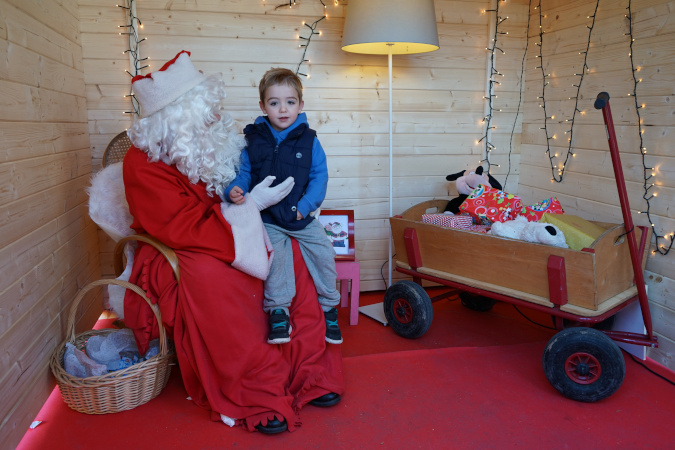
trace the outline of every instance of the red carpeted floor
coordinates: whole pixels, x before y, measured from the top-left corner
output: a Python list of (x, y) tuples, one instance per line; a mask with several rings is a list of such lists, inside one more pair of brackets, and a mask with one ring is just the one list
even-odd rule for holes
[[(672, 448), (675, 444), (675, 386), (650, 372), (624, 352), (627, 372), (623, 385), (612, 397), (593, 404), (575, 402), (560, 395), (546, 380), (541, 365), (542, 351), (554, 332), (526, 321), (512, 306), (498, 303), (488, 314), (470, 311), (457, 302), (444, 300), (434, 304), (434, 321), (429, 331), (419, 339), (409, 340), (400, 337), (388, 328), (361, 314), (358, 326), (349, 327), (347, 308), (339, 311), (345, 342), (342, 346), (347, 391), (340, 403), (329, 410), (307, 406), (301, 413), (303, 424), (297, 432), (271, 436), (247, 432), (209, 421), (208, 414), (187, 401), (178, 370), (174, 370), (168, 385), (157, 398), (131, 411), (99, 416), (81, 414), (69, 409), (56, 389), (36, 419), (43, 423), (26, 433), (19, 449), (197, 448), (204, 449), (237, 447), (250, 448), (291, 448)], [(382, 293), (362, 294), (362, 305), (382, 301)], [(551, 318), (523, 309), (533, 320), (548, 326)]]

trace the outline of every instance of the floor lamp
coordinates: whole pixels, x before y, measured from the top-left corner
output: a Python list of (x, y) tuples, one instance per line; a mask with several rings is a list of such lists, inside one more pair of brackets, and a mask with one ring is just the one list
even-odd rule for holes
[[(439, 49), (439, 44), (433, 0), (350, 0), (347, 7), (343, 33), (342, 50), (355, 53), (383, 55), (388, 55), (389, 119), (389, 216), (393, 216), (393, 128), (392, 95), (392, 54), (410, 54), (430, 52)], [(389, 232), (389, 277), (387, 286), (391, 286), (392, 274), (392, 238)]]

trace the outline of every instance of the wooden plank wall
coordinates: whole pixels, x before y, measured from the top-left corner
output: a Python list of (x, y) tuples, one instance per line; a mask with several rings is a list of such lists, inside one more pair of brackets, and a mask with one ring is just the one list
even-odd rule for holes
[[(434, 197), (456, 196), (453, 184), (445, 181), (445, 175), (478, 165), (483, 145), (477, 142), (484, 132), (484, 103), (489, 14), (484, 12), (490, 1), (435, 1), (441, 49), (424, 55), (396, 56), (393, 63), (394, 109), (394, 214), (400, 213), (413, 204)], [(324, 1), (328, 18), (320, 23), (308, 49), (309, 79), (304, 79), (305, 111), (312, 127), (316, 129), (328, 157), (330, 181), (324, 208), (355, 210), (356, 256), (362, 261), (361, 290), (383, 289), (388, 250), (388, 78), (386, 57), (345, 53), (339, 48), (347, 1)], [(263, 73), (273, 65), (296, 69), (302, 55), (298, 35), (307, 36), (308, 29), (302, 22), (310, 24), (322, 16), (324, 9), (319, 0), (300, 0), (290, 9), (284, 1), (234, 0), (225, 2), (218, 0), (137, 0), (137, 15), (143, 23), (141, 57), (149, 57), (152, 71), (183, 49), (191, 50), (194, 64), (207, 73), (222, 72), (227, 85), (229, 111), (242, 127), (259, 116), (257, 84)], [(129, 67), (125, 39), (118, 35), (120, 25), (125, 23), (125, 13), (110, 0), (80, 0), (80, 9), (87, 99), (94, 171), (98, 169), (102, 153), (112, 136), (130, 126), (129, 103), (123, 96), (128, 93), (130, 77), (123, 71)], [(499, 148), (492, 158), (506, 160), (511, 134), (518, 99), (519, 75), (505, 78), (500, 94), (503, 128), (495, 130), (494, 141)], [(504, 7), (511, 17), (504, 26), (511, 34), (503, 49), (517, 51), (517, 62), (503, 58), (502, 70), (520, 69), (527, 17), (527, 2), (520, 0)], [(510, 185), (517, 186), (520, 132), (520, 122), (513, 139)], [(101, 233), (103, 273), (111, 273), (110, 252), (113, 244)], [(503, 165), (495, 174), (508, 169)]]
[[(608, 92), (634, 222), (638, 225), (649, 225), (646, 215), (637, 212), (646, 210), (644, 195), (644, 169), (640, 148), (640, 131), (647, 151), (645, 166), (655, 168), (655, 175), (649, 182), (658, 185), (649, 191), (659, 195), (650, 201), (650, 209), (656, 232), (663, 235), (675, 232), (675, 212), (672, 207), (675, 199), (675, 155), (670, 137), (675, 130), (672, 104), (675, 73), (674, 21), (673, 2), (652, 0), (635, 0), (631, 2), (633, 30), (633, 57), (637, 71), (637, 96), (642, 124), (639, 128), (634, 97), (628, 95), (635, 87), (630, 59), (630, 39), (627, 15), (628, 0), (600, 1), (590, 39), (587, 74), (583, 77), (577, 114), (573, 129), (573, 150), (576, 155), (566, 167), (562, 183), (553, 182), (551, 167), (546, 152), (546, 138), (541, 96), (543, 91), (548, 116), (556, 117), (547, 121), (548, 136), (557, 136), (551, 143), (552, 154), (566, 155), (568, 146), (564, 132), (572, 127), (564, 120), (572, 118), (577, 87), (583, 67), (584, 55), (588, 41), (596, 0), (546, 0), (540, 10), (532, 10), (529, 45), (533, 52), (528, 52), (519, 193), (525, 201), (533, 202), (554, 195), (560, 200), (566, 212), (592, 220), (621, 223), (622, 217), (602, 114), (592, 106), (599, 91)], [(675, 368), (675, 306), (672, 295), (675, 276), (675, 250), (666, 255), (652, 254), (648, 260), (646, 276), (654, 329), (660, 340), (660, 348), (649, 351), (650, 357), (671, 368)], [(543, 63), (549, 85), (543, 90), (538, 46), (540, 11), (544, 33), (542, 45)]]
[[(54, 387), (54, 382), (48, 367), (51, 353), (64, 338), (67, 313), (77, 290), (90, 281), (100, 277), (99, 253), (95, 225), (88, 219), (85, 188), (89, 182), (91, 167), (81, 44), (77, 0), (44, 1), (32, 0), (0, 0), (0, 274), (0, 410), (0, 441), (4, 448), (14, 448)], [(82, 327), (90, 328), (101, 309), (101, 295), (81, 302), (85, 309), (95, 304), (84, 317)]]

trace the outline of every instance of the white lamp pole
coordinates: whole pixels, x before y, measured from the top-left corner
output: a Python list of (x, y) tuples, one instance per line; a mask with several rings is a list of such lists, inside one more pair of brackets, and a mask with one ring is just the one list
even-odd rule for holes
[[(388, 54), (388, 75), (389, 105), (389, 188), (389, 217), (393, 217), (393, 82), (392, 69), (393, 51), (392, 53), (393, 44), (388, 44), (389, 51)], [(391, 230), (390, 229), (388, 239), (388, 282), (387, 287), (391, 286), (393, 269), (392, 265), (393, 255), (393, 246)]]
[[(433, 51), (439, 48), (434, 5), (433, 0), (350, 0), (347, 9), (343, 33), (342, 50), (349, 52), (368, 54), (388, 55), (389, 97), (389, 217), (393, 216), (393, 109), (392, 66), (393, 54), (413, 54)], [(393, 248), (391, 232), (389, 230), (389, 271), (388, 286), (391, 285), (393, 268), (392, 263)]]

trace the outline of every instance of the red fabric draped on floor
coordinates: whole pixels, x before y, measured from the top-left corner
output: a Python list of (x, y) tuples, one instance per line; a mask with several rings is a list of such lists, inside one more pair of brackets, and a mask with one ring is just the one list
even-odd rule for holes
[[(267, 315), (262, 311), (262, 283), (258, 279), (247, 276), (211, 256), (200, 253), (177, 251), (181, 269), (180, 283), (176, 282), (168, 262), (151, 246), (145, 245), (137, 252), (135, 265), (131, 280), (150, 292), (152, 300), (159, 299), (163, 324), (172, 332), (182, 376), (187, 392), (198, 405), (212, 411), (212, 419), (220, 421), (219, 413), (237, 419), (250, 430), (277, 414), (287, 419), (290, 431), (299, 424), (298, 411), (309, 401), (329, 392), (343, 393), (344, 387), (340, 346), (326, 344), (324, 319), (311, 278), (302, 259), (297, 243), (293, 242), (297, 294), (289, 313), (293, 329), (291, 343), (282, 345), (266, 344), (268, 329)], [(142, 300), (131, 302), (125, 301), (125, 321), (127, 326), (141, 331), (136, 335), (142, 340), (156, 337), (158, 333), (153, 314)], [(237, 280), (233, 283), (229, 275)]]

